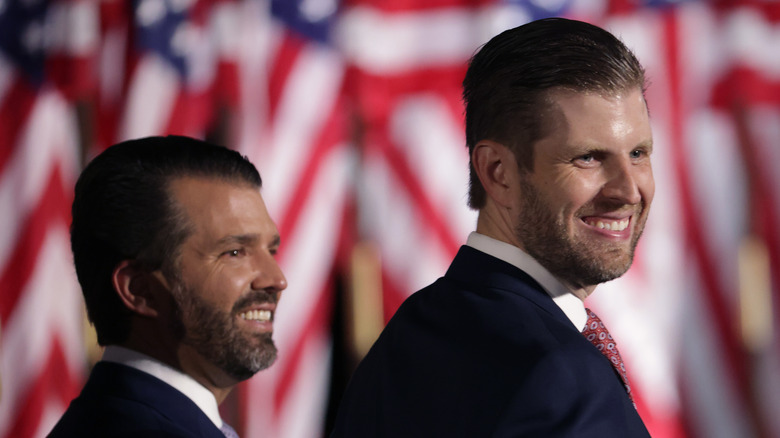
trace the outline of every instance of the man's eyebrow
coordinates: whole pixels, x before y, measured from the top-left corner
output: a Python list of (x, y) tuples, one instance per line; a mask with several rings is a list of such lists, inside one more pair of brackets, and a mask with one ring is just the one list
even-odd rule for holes
[[(261, 236), (258, 234), (243, 234), (241, 235), (229, 235), (222, 238), (217, 241), (215, 245), (219, 246), (236, 243), (244, 245), (248, 245), (256, 243), (259, 241)], [(281, 242), (280, 236), (276, 233), (269, 244), (270, 247), (278, 247)]]
[(223, 237), (216, 242), (217, 246), (236, 243), (246, 245), (251, 244), (259, 240), (260, 236), (256, 234), (243, 234), (241, 235), (230, 235)]

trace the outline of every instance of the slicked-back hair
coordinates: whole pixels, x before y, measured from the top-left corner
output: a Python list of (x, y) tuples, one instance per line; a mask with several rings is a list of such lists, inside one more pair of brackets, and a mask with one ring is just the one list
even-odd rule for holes
[(162, 269), (166, 275), (174, 275), (181, 244), (191, 232), (187, 217), (172, 199), (169, 185), (176, 179), (186, 177), (206, 178), (241, 185), (260, 188), (262, 184), (261, 177), (253, 164), (240, 154), (224, 147), (185, 137), (169, 136), (144, 138), (119, 143), (108, 148), (88, 164), (77, 181), (72, 209), (71, 244), (77, 276), (85, 299), (88, 316), (95, 327), (99, 345), (120, 344), (126, 340), (130, 329), (131, 311), (124, 306), (112, 286), (112, 272), (121, 261), (130, 260), (145, 269), (153, 270)]
[[(477, 143), (486, 139), (499, 142), (513, 151), (521, 172), (533, 171), (533, 145), (548, 134), (546, 120), (552, 106), (548, 96), (553, 89), (566, 89), (577, 92), (592, 92), (603, 95), (610, 95), (629, 90), (646, 88), (644, 70), (634, 54), (617, 38), (607, 31), (588, 23), (560, 18), (549, 18), (531, 22), (503, 32), (490, 40), (471, 59), (463, 84), (463, 97), (466, 108), (466, 139), (470, 155)], [(474, 167), (470, 164), (469, 206), (477, 210), (485, 206), (486, 193), (477, 176)]]

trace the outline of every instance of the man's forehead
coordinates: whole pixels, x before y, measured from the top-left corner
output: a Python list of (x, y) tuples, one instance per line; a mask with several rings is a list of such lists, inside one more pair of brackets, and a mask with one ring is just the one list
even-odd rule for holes
[(243, 180), (239, 178), (226, 178), (215, 175), (186, 174), (182, 175), (171, 176), (168, 180), (167, 185), (171, 190), (184, 190), (190, 187), (224, 186), (246, 189), (251, 189), (260, 191), (260, 187), (251, 182)]
[(219, 231), (219, 238), (232, 233), (237, 235), (253, 232), (267, 234), (272, 228), (275, 233), (275, 227), (267, 211), (259, 188), (249, 184), (211, 178), (183, 177), (171, 181), (170, 188), (172, 201), (192, 227), (207, 227), (213, 232)]
[(646, 104), (640, 88), (614, 93), (581, 92), (567, 89), (559, 89), (549, 93), (547, 100), (547, 109), (541, 113), (543, 130), (543, 135), (534, 145), (534, 151), (540, 143), (552, 143), (578, 148), (597, 147), (605, 141), (611, 142), (619, 138), (625, 140), (633, 139), (633, 146), (651, 147), (652, 143), (652, 133)]
[(644, 91), (640, 86), (614, 89), (603, 89), (599, 88), (589, 89), (578, 89), (570, 87), (558, 86), (560, 87), (553, 87), (547, 90), (544, 95), (544, 100), (552, 104), (561, 99), (567, 99), (579, 97), (598, 97), (609, 100), (617, 99), (623, 96), (633, 95), (634, 93), (638, 93), (644, 101)]
[(623, 110), (640, 111), (645, 117), (649, 117), (646, 100), (640, 88), (632, 88), (624, 90), (611, 92), (583, 91), (578, 91), (566, 89), (558, 89), (550, 91), (547, 98), (547, 109), (542, 115), (547, 117), (548, 123), (565, 123), (571, 115), (588, 118), (593, 117), (602, 113), (597, 111), (606, 109), (614, 112), (610, 112), (609, 116), (625, 115)]

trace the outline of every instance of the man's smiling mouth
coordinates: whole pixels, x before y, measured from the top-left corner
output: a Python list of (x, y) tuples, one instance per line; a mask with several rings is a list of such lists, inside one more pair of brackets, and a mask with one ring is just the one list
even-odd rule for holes
[(606, 230), (617, 231), (621, 231), (625, 230), (628, 226), (630, 222), (630, 218), (620, 219), (622, 220), (616, 220), (594, 219), (589, 218), (584, 220), (584, 222), (589, 225), (598, 228)]
[(239, 315), (242, 319), (247, 320), (255, 321), (266, 322), (270, 321), (272, 317), (272, 312), (269, 310), (250, 310), (245, 312), (240, 313)]

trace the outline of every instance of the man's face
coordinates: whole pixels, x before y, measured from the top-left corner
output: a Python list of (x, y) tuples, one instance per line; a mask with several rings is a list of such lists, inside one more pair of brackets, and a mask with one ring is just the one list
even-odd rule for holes
[[(237, 380), (244, 380), (272, 364), (276, 356), (276, 348), (271, 338), (273, 318), (280, 292), (286, 287), (286, 280), (274, 257), (279, 245), (279, 236), (275, 225), (269, 216), (259, 191), (247, 185), (236, 185), (212, 179), (180, 178), (172, 182), (171, 190), (175, 201), (185, 214), (191, 233), (181, 246), (179, 260), (179, 279), (173, 287), (173, 295), (179, 309), (179, 318), (174, 318), (173, 327), (182, 332), (182, 346), (193, 350), (196, 354), (186, 356), (209, 362)], [(197, 369), (202, 367), (196, 363), (190, 365)]]
[(620, 277), (630, 267), (637, 242), (644, 227), (654, 192), (654, 182), (650, 160), (652, 137), (646, 105), (639, 89), (611, 97), (557, 90), (551, 95), (556, 108), (552, 133), (534, 145), (534, 167), (532, 172), (521, 176), (519, 210), (515, 228), (517, 236), (524, 250), (534, 257), (553, 274), (575, 287), (588, 287)]

